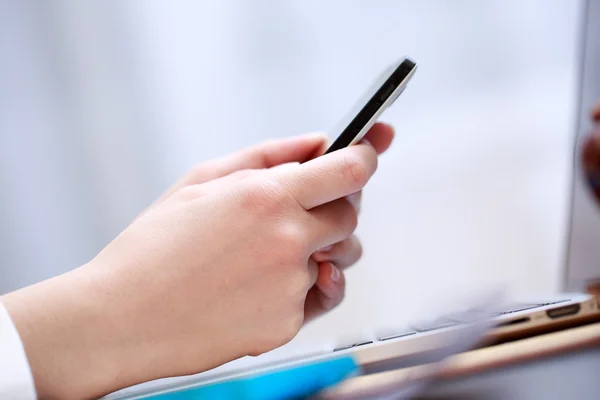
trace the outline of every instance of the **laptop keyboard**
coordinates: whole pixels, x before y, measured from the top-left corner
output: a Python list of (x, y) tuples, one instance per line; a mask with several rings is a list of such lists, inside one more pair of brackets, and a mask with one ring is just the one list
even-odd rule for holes
[(419, 333), (415, 330), (409, 329), (408, 330), (399, 332), (394, 334), (381, 337), (378, 339), (381, 341), (389, 340), (412, 335)]
[(418, 332), (427, 332), (431, 331), (450, 327), (458, 325), (463, 323), (459, 321), (455, 321), (445, 318), (440, 318), (429, 322), (425, 322), (420, 324), (416, 324), (413, 328)]
[(516, 304), (503, 306), (496, 308), (492, 308), (492, 313), (497, 316), (504, 315), (516, 312), (523, 311), (544, 306), (545, 304)]
[[(451, 314), (429, 321), (418, 323), (396, 333), (386, 335), (377, 339), (377, 341), (385, 341), (415, 335), (421, 333), (433, 331), (472, 322), (473, 310), (469, 310), (471, 311)], [(494, 316), (500, 316), (550, 305), (569, 301), (567, 298), (561, 300), (534, 304), (520, 303), (499, 305), (486, 312), (490, 313)], [(372, 344), (373, 340), (366, 340), (353, 344), (335, 348), (334, 351), (338, 351), (350, 349), (356, 347)]]

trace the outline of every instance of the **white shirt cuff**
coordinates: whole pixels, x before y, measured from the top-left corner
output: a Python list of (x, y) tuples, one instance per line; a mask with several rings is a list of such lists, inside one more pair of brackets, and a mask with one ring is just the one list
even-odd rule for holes
[(29, 364), (23, 346), (18, 333), (8, 313), (0, 302), (0, 399), (13, 400), (36, 400), (36, 395), (35, 388), (33, 379)]

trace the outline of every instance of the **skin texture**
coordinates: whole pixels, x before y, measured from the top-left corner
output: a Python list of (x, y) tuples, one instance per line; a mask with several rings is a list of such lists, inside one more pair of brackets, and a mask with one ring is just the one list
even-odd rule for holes
[(354, 235), (362, 190), (376, 170), (378, 156), (388, 148), (393, 138), (393, 131), (388, 125), (376, 124), (361, 144), (317, 158), (326, 148), (326, 136), (308, 135), (264, 143), (223, 158), (199, 164), (140, 215), (90, 262), (65, 274), (1, 297), (21, 336), (32, 370), (39, 398), (94, 398), (128, 386), (153, 379), (198, 373), (247, 355), (258, 355), (283, 345), (294, 338), (303, 325), (339, 304), (344, 296), (345, 280), (343, 269), (355, 263), (363, 252), (358, 238)]

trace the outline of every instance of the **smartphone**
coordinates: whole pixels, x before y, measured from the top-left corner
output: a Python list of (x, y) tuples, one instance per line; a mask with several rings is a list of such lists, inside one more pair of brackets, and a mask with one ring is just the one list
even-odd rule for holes
[(417, 64), (409, 58), (402, 58), (386, 69), (363, 95), (358, 102), (352, 109), (348, 116), (342, 120), (337, 128), (333, 130), (333, 133), (338, 135), (336, 139), (327, 150), (325, 154), (329, 153), (354, 144), (358, 143), (374, 124), (382, 113), (399, 97), (416, 71)]

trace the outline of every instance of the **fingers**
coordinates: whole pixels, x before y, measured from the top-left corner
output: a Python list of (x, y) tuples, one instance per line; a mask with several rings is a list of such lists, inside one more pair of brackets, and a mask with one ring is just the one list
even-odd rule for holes
[[(230, 174), (240, 170), (264, 169), (287, 163), (304, 162), (324, 153), (327, 147), (327, 137), (322, 134), (308, 134), (265, 142), (230, 155), (224, 157), (199, 164), (195, 167), (182, 179), (160, 196), (156, 203), (161, 202), (176, 191), (186, 186), (204, 183)], [(381, 123), (376, 123), (370, 130), (365, 137), (373, 146), (377, 154), (381, 154), (389, 147), (394, 136), (394, 131), (391, 126)]]
[[(194, 187), (198, 189), (195, 192), (197, 196), (204, 194), (215, 193), (225, 189), (236, 182), (266, 171), (265, 169), (260, 170), (254, 169), (242, 169), (216, 179), (200, 184), (188, 185), (183, 188), (183, 190), (190, 187)], [(298, 162), (293, 162), (289, 163), (281, 164), (272, 168), (274, 170), (279, 170), (284, 171), (299, 164)]]
[[(377, 153), (378, 154), (382, 154), (388, 149), (391, 144), (395, 135), (393, 127), (387, 123), (376, 122), (366, 134), (364, 138), (369, 142), (372, 143)], [(319, 152), (314, 156), (321, 156), (326, 150), (328, 146), (323, 146)]]
[(306, 161), (323, 152), (327, 142), (327, 135), (314, 133), (287, 138), (269, 141), (259, 144), (224, 157), (198, 164), (183, 178), (160, 197), (158, 202), (162, 201), (176, 191), (186, 186), (203, 183), (226, 176), (240, 170), (252, 170), (270, 168), (281, 164)]
[(210, 162), (215, 175), (224, 176), (241, 169), (259, 169), (270, 168), (281, 164), (293, 162), (303, 162), (312, 158), (326, 145), (327, 139), (326, 135), (314, 133), (316, 134), (307, 134), (294, 137), (268, 141), (233, 154), (229, 156)]
[(394, 138), (395, 134), (393, 127), (387, 124), (381, 123), (376, 123), (367, 133), (364, 138), (372, 144), (378, 154), (384, 153), (390, 146)]
[(358, 218), (356, 211), (352, 205), (344, 198), (342, 198), (315, 208), (308, 212), (307, 229), (307, 239), (311, 247), (311, 254), (315, 251), (342, 241), (346, 239), (353, 233), (357, 226)]
[(304, 163), (278, 177), (302, 207), (308, 210), (359, 191), (365, 186), (377, 168), (377, 154), (373, 146), (367, 143), (361, 143), (317, 158)]
[(345, 278), (342, 271), (329, 262), (319, 263), (319, 268), (318, 275), (315, 286), (308, 292), (305, 304), (305, 322), (309, 322), (335, 307), (341, 303), (344, 297), (345, 289)]
[(308, 283), (307, 290), (311, 289), (316, 283), (318, 278), (319, 270), (319, 266), (315, 259), (310, 258), (308, 262), (308, 267), (309, 281)]
[(312, 258), (318, 262), (330, 262), (342, 269), (346, 268), (356, 263), (362, 255), (362, 246), (359, 240), (355, 235), (351, 235), (349, 238), (333, 245), (328, 249), (319, 251), (313, 254)]

